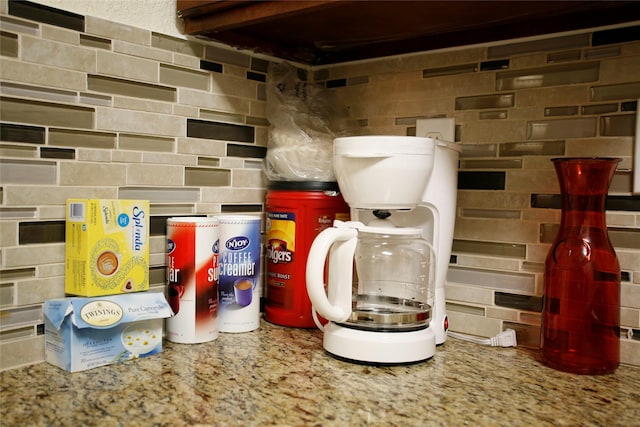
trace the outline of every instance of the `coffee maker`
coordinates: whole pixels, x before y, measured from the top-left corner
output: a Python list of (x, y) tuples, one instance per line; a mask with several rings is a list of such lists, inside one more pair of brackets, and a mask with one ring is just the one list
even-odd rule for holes
[[(336, 221), (333, 226), (319, 234), (312, 245), (307, 262), (307, 289), (315, 311), (327, 322), (316, 322), (324, 332), (323, 347), (331, 354), (350, 361), (386, 364), (412, 363), (428, 359), (435, 353), (436, 345), (445, 342), (448, 325), (445, 304), (445, 283), (451, 251), (456, 213), (456, 198), (459, 145), (426, 137), (361, 136), (338, 138), (334, 142), (334, 168), (340, 190), (351, 211), (351, 221), (347, 223)], [(355, 280), (351, 269), (354, 264)]]

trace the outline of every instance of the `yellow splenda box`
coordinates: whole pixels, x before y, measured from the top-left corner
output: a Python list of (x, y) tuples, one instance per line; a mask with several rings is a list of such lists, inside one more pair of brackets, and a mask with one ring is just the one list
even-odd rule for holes
[(68, 199), (66, 206), (65, 293), (88, 297), (110, 295), (130, 292), (145, 291), (149, 289), (149, 200), (81, 199)]

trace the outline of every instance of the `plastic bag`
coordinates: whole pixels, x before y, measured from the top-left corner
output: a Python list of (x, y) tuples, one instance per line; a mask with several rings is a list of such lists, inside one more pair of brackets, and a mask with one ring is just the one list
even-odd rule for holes
[(310, 84), (298, 76), (298, 69), (287, 63), (275, 64), (271, 63), (267, 88), (267, 118), (270, 124), (264, 170), (268, 179), (272, 181), (335, 181), (333, 166), (333, 141), (336, 136), (329, 127), (331, 111), (324, 86)]

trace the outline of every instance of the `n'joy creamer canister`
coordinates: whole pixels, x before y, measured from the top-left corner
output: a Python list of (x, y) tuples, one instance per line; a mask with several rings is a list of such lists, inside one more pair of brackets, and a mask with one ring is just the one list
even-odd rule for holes
[(219, 327), (221, 332), (248, 332), (258, 328), (260, 321), (260, 297), (262, 293), (262, 287), (260, 281), (261, 237), (260, 239), (261, 218), (257, 216), (243, 215), (221, 215), (217, 217), (220, 225), (220, 246)]
[(174, 313), (166, 322), (166, 335), (168, 340), (177, 343), (200, 343), (214, 340), (218, 335), (218, 289), (219, 227), (217, 219), (200, 217), (176, 217), (167, 219), (167, 266), (168, 300)]

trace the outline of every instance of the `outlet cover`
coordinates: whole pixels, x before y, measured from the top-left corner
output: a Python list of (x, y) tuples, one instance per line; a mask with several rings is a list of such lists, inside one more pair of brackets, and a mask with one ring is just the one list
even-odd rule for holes
[(455, 142), (455, 118), (431, 118), (429, 119), (420, 119), (416, 121), (416, 136), (421, 137), (427, 137), (447, 142)]

